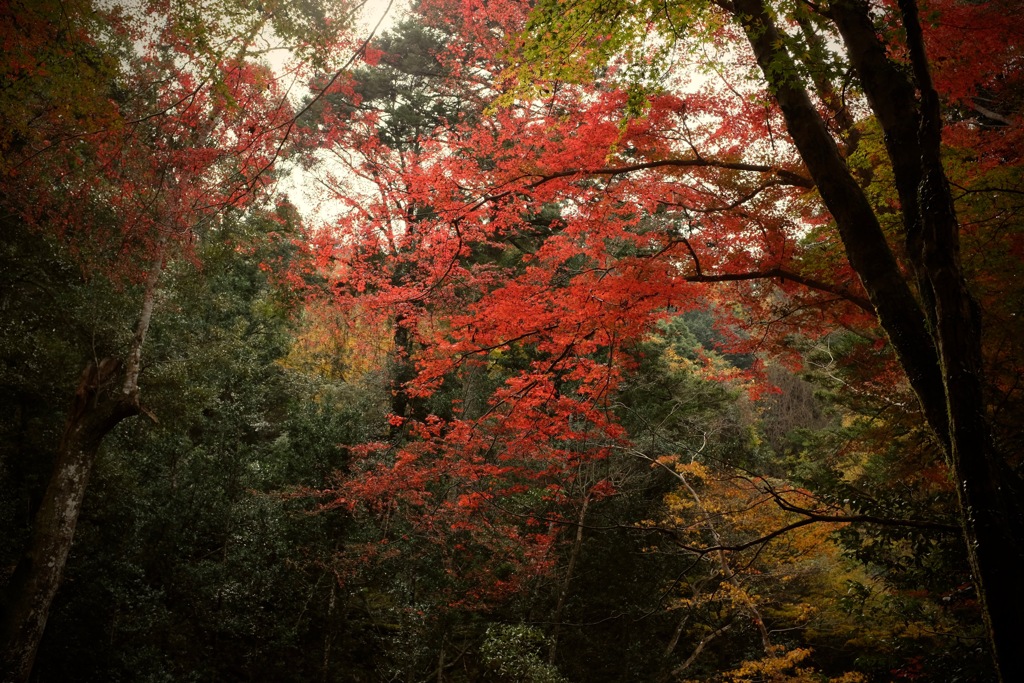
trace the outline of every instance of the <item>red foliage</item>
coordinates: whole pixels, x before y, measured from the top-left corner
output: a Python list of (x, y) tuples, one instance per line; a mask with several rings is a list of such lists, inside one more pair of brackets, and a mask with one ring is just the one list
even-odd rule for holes
[[(445, 121), (435, 135), (418, 140), (414, 151), (390, 148), (378, 134), (387, 124), (376, 111), (326, 112), (327, 143), (356, 151), (349, 170), (371, 189), (367, 197), (339, 196), (349, 207), (336, 226), (337, 243), (320, 247), (335, 279), (339, 304), (403, 332), (410, 340), (397, 356), (415, 366), (414, 377), (397, 389), (420, 401), (488, 375), (496, 385), (472, 407), (457, 401), (450, 417), (403, 414), (391, 418), (404, 437), (368, 455), (339, 481), (337, 494), (349, 509), (381, 514), (398, 504), (415, 527), (463, 550), (462, 533), (491, 550), (491, 533), (526, 545), (521, 560), (541, 556), (552, 538), (527, 534), (527, 520), (556, 513), (559, 487), (582, 461), (601, 459), (625, 438), (611, 405), (622, 377), (632, 369), (628, 352), (664, 317), (714, 303), (747, 333), (733, 335), (728, 351), (785, 350), (783, 343), (793, 332), (810, 339), (840, 327), (875, 341), (864, 379), (866, 389), (879, 392), (904, 381), (823, 207), (768, 95), (749, 83), (710, 80), (648, 96), (643, 116), (631, 116), (628, 92), (607, 81), (593, 85), (562, 84), (543, 100), (520, 102), (468, 120)], [(985, 92), (1010, 93), (1019, 77), (1019, 35), (997, 16), (996, 4), (943, 3), (929, 34), (938, 83), (950, 102), (968, 103)], [(419, 5), (425, 21), (455, 36), (437, 60), (449, 70), (444, 86), (452, 97), (483, 103), (497, 96), (507, 48), (523, 24), (528, 3), (433, 0)], [(950, 122), (949, 139), (977, 150), (981, 158), (1017, 159), (1019, 129), (994, 133), (967, 122)], [(980, 39), (964, 52), (952, 30), (968, 21)], [(875, 197), (881, 209), (896, 210), (896, 197)], [(739, 74), (750, 66), (750, 56), (733, 55)], [(511, 511), (501, 501), (526, 499), (525, 492), (537, 494)], [(351, 82), (338, 87), (358, 107)], [(612, 495), (613, 489), (597, 486), (594, 496)], [(969, 172), (976, 177), (992, 164), (979, 164)], [(753, 384), (754, 395), (772, 387)]]
[[(85, 268), (100, 268), (110, 277), (140, 280), (157, 252), (166, 254), (167, 246), (188, 258), (198, 233), (213, 228), (221, 212), (247, 204), (260, 195), (283, 143), (283, 130), (293, 113), (287, 98), (269, 68), (250, 60), (197, 54), (195, 41), (174, 32), (174, 26), (157, 14), (131, 16), (116, 9), (101, 11), (82, 3), (69, 5), (61, 22), (46, 22), (47, 3), (40, 3), (37, 13), (23, 9), (2, 21), (3, 43), (19, 46), (13, 59), (5, 59), (8, 75), (32, 95), (4, 106), (4, 114), (14, 128), (14, 137), (7, 139), (0, 189), (19, 215), (42, 230), (58, 235), (80, 253)], [(94, 58), (112, 41), (132, 41), (137, 52), (130, 62), (119, 64), (111, 57)], [(50, 58), (61, 65), (53, 89), (36, 88)], [(146, 20), (165, 27), (158, 40), (140, 29)], [(25, 49), (36, 51), (38, 62), (30, 68), (16, 56)], [(66, 87), (75, 101), (65, 100), (61, 90)], [(75, 39), (57, 33), (73, 30)], [(69, 47), (53, 48), (50, 40)]]

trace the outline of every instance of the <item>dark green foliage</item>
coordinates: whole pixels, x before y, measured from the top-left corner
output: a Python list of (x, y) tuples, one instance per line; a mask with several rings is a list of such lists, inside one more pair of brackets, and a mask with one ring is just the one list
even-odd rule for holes
[[(280, 680), (353, 680), (329, 665), (349, 637), (330, 559), (346, 535), (344, 517), (308, 515), (309, 501), (282, 498), (286, 486), (322, 486), (329, 474), (346, 466), (343, 445), (367, 440), (366, 416), (374, 414), (368, 390), (329, 383), (288, 370), (281, 362), (291, 343), (289, 296), (270, 284), (259, 263), (280, 248), (265, 233), (276, 225), (258, 217), (234, 222), (200, 246), (203, 268), (179, 262), (166, 274), (146, 355), (143, 384), (145, 408), (154, 417), (128, 422), (109, 439), (94, 477), (62, 587), (41, 649), (35, 675), (41, 681)], [(23, 296), (8, 298), (3, 334), (5, 401), (12, 403), (4, 421), (3, 493), (4, 563), (12, 566), (27, 527), (31, 503), (45, 477), (83, 349), (110, 347), (118, 310), (130, 321), (131, 290), (106, 292), (99, 283), (82, 283), (37, 236), (9, 234), (13, 268), (3, 269)], [(35, 336), (48, 344), (24, 345)]]
[(381, 114), (383, 123), (378, 132), (381, 141), (393, 149), (416, 151), (437, 126), (457, 122), (464, 106), (455, 95), (446, 91), (446, 70), (436, 57), (444, 47), (443, 36), (415, 20), (406, 20), (381, 37), (374, 47), (384, 52), (377, 67), (364, 68), (355, 72), (355, 92), (359, 99), (358, 107), (365, 110), (377, 111)]
[(31, 529), (31, 521), (48, 478), (54, 452), (82, 369), (88, 361), (114, 355), (123, 344), (132, 319), (132, 308), (137, 291), (130, 287), (114, 287), (103, 277), (91, 277), (79, 269), (69, 251), (54, 240), (48, 240), (13, 218), (4, 221), (0, 238), (0, 417), (0, 527), (7, 542), (0, 544), (0, 566), (12, 572)]
[(714, 350), (717, 340), (712, 328), (713, 318), (700, 312), (691, 312), (664, 322), (650, 341), (633, 350), (640, 365), (623, 389), (620, 403), (623, 423), (641, 448), (651, 457), (669, 454), (684, 454), (687, 458), (699, 456), (705, 460), (749, 465), (760, 456), (754, 424), (753, 407), (743, 395), (739, 387), (702, 378), (701, 373), (707, 363), (725, 366), (725, 360)]
[(465, 100), (466, 88), (452, 81), (447, 69), (438, 59), (447, 37), (413, 17), (403, 21), (374, 41), (371, 47), (373, 54), (380, 56), (378, 62), (355, 69), (350, 76), (351, 86), (342, 92), (330, 91), (314, 104), (304, 118), (311, 121), (322, 117), (325, 103), (334, 109), (332, 114), (344, 120), (358, 112), (379, 116), (375, 134), (388, 148), (404, 152), (420, 152), (424, 141), (430, 139), (438, 127), (458, 124), (473, 108)]

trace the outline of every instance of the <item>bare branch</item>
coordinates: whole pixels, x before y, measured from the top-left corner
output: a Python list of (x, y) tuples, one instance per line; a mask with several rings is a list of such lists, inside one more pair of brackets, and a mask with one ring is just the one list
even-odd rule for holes
[(777, 278), (794, 282), (809, 288), (833, 294), (855, 305), (868, 313), (875, 314), (875, 309), (867, 298), (853, 293), (841, 287), (810, 278), (779, 268), (773, 268), (763, 271), (755, 271), (743, 273), (705, 274), (698, 269), (697, 273), (686, 277), (686, 281), (707, 283), (754, 280)]
[(684, 159), (670, 159), (646, 162), (637, 164), (587, 169), (569, 169), (542, 176), (526, 187), (533, 189), (555, 179), (580, 175), (590, 175), (613, 176), (656, 168), (712, 168), (773, 174), (780, 180), (779, 184), (786, 184), (811, 189), (815, 187), (812, 180), (795, 172), (766, 165), (710, 160), (699, 157)]

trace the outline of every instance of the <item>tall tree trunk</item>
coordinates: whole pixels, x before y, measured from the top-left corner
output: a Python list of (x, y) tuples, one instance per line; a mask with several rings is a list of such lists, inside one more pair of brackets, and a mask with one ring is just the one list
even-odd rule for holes
[(833, 3), (831, 11), (874, 111), (884, 129), (903, 212), (908, 258), (915, 271), (920, 302), (915, 298), (879, 228), (878, 220), (813, 106), (763, 0), (736, 0), (731, 7), (746, 33), (757, 60), (781, 108), (789, 132), (838, 227), (850, 263), (859, 276), (921, 404), (925, 418), (945, 450), (958, 487), (961, 522), (998, 676), (1005, 683), (1024, 681), (1024, 648), (1020, 648), (1019, 625), (1024, 603), (1024, 483), (996, 447), (985, 409), (980, 313), (966, 285), (960, 262), (957, 219), (941, 160), (941, 122), (937, 92), (932, 88), (915, 2), (900, 0), (915, 82), (911, 84), (890, 63), (870, 21), (866, 3), (856, 0)]
[(141, 366), (141, 349), (146, 337), (155, 305), (157, 284), (163, 268), (162, 243), (146, 283), (141, 309), (127, 363), (110, 358), (88, 364), (81, 377), (58, 449), (54, 468), (35, 519), (29, 549), (23, 557), (5, 591), (3, 626), (2, 670), (4, 683), (23, 683), (29, 680), (53, 601), (60, 586), (90, 477), (103, 440), (122, 420), (140, 413), (138, 380)]
[(1024, 483), (995, 445), (985, 406), (981, 312), (965, 282), (960, 258), (959, 227), (951, 193), (941, 160), (941, 118), (938, 94), (933, 87), (925, 53), (924, 41), (915, 0), (899, 0), (913, 71), (921, 96), (920, 146), (922, 171), (917, 196), (921, 232), (920, 271), (927, 276), (933, 309), (933, 333), (938, 345), (948, 422), (949, 456), (958, 491), (968, 552), (997, 667), (1002, 681), (1024, 681), (1024, 651), (1019, 626), (1024, 605)]
[(548, 654), (548, 663), (554, 666), (557, 656), (557, 649), (563, 622), (564, 609), (574, 576), (576, 566), (581, 551), (587, 512), (591, 496), (585, 492), (578, 517), (575, 535), (565, 576), (560, 588), (554, 613), (552, 617), (553, 629)]

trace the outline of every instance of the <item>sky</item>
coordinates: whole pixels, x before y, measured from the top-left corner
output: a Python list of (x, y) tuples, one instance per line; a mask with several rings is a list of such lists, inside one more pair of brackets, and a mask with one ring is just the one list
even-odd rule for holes
[[(312, 173), (293, 166), (279, 182), (278, 189), (295, 205), (306, 220), (312, 223), (330, 223), (342, 209), (341, 203), (324, 196), (325, 189)], [(409, 0), (365, 0), (355, 22), (355, 44), (360, 44), (372, 35), (379, 36), (395, 25), (408, 8)], [(290, 56), (286, 50), (271, 52), (267, 57), (272, 67), (280, 74), (284, 69)], [(340, 176), (344, 175), (343, 167), (325, 162), (333, 173)], [(298, 99), (302, 94), (293, 92)], [(341, 59), (347, 59), (349, 55), (343, 55)]]

